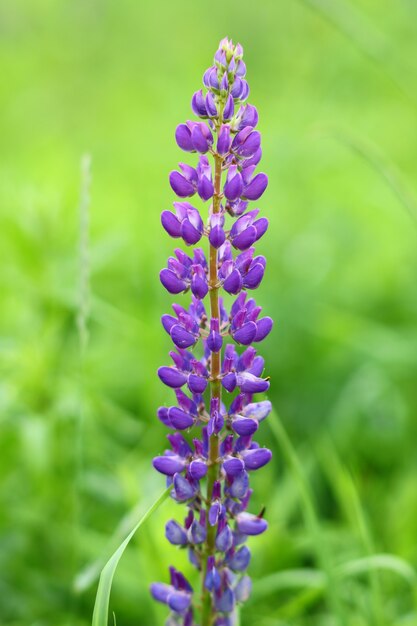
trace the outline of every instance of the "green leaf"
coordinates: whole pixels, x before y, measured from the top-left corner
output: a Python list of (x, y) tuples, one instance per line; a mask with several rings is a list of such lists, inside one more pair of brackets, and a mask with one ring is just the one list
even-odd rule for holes
[(416, 225), (417, 221), (417, 201), (412, 190), (395, 164), (382, 154), (378, 148), (368, 140), (359, 137), (347, 129), (340, 128), (328, 125), (322, 129), (327, 129), (328, 134), (341, 143), (353, 151), (368, 163), (380, 177), (384, 180), (403, 208), (409, 215)]
[(390, 554), (376, 554), (371, 556), (352, 560), (341, 565), (337, 569), (339, 575), (343, 577), (356, 575), (369, 572), (374, 569), (384, 569), (397, 574), (407, 581), (413, 588), (417, 581), (416, 570), (406, 561), (400, 558)]
[(326, 582), (326, 577), (322, 571), (306, 568), (304, 569), (298, 569), (286, 570), (274, 573), (257, 581), (254, 581), (253, 588), (253, 597), (257, 600), (262, 597), (280, 590), (303, 588), (309, 588), (324, 589)]
[(143, 516), (144, 502), (139, 502), (122, 518), (108, 544), (108, 548), (106, 548), (101, 556), (85, 566), (79, 571), (74, 580), (73, 586), (76, 593), (81, 593), (85, 591), (95, 583), (98, 579), (103, 568), (110, 556), (117, 548), (130, 530), (135, 524), (137, 519)]
[[(326, 576), (323, 571), (305, 568), (277, 572), (253, 582), (253, 593), (251, 599), (257, 601), (261, 598), (283, 590), (296, 589), (308, 589), (325, 590), (327, 583)], [(341, 579), (368, 573), (373, 570), (386, 570), (400, 575), (413, 589), (417, 582), (417, 574), (413, 567), (405, 560), (390, 554), (375, 554), (370, 556), (347, 561), (334, 568), (334, 575)]]
[(401, 61), (397, 55), (397, 50), (391, 47), (391, 43), (374, 24), (358, 6), (345, 0), (300, 0), (304, 5), (308, 6), (348, 39), (354, 47), (371, 60), (376, 66), (402, 93), (415, 107), (416, 103), (415, 95), (410, 89), (410, 83), (403, 71)]
[(306, 526), (310, 536), (322, 574), (326, 578), (325, 591), (328, 605), (336, 619), (335, 623), (346, 626), (347, 622), (341, 604), (337, 582), (331, 561), (328, 546), (322, 531), (320, 522), (317, 512), (313, 492), (305, 474), (303, 466), (278, 414), (273, 410), (267, 421), (272, 433), (281, 449), (295, 481), (299, 492), (302, 510)]
[(107, 562), (101, 573), (94, 607), (92, 622), (92, 626), (108, 626), (108, 616), (110, 595), (114, 574), (120, 559), (133, 536), (137, 531), (160, 506), (167, 498), (172, 488), (168, 487), (159, 497), (140, 519), (125, 539), (119, 546)]

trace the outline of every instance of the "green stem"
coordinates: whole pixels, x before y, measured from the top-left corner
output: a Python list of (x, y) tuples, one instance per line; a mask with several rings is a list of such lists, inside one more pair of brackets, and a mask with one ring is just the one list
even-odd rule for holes
[[(202, 582), (201, 593), (202, 615), (201, 626), (211, 626), (213, 619), (213, 610), (211, 593), (205, 587), (204, 583), (207, 572), (207, 563), (208, 557), (215, 554), (216, 527), (208, 524), (208, 513), (211, 505), (214, 485), (219, 476), (219, 434), (212, 434), (209, 440), (209, 449), (208, 460), (206, 520), (207, 536), (202, 565)], [(210, 308), (211, 317), (220, 320), (218, 276), (217, 272), (218, 258), (217, 249), (210, 245), (209, 268)], [(221, 365), (221, 351), (211, 354), (210, 386), (211, 398), (221, 399), (221, 385), (220, 381)], [(213, 213), (220, 212), (221, 189), (222, 157), (215, 153), (214, 158), (215, 163), (214, 178)]]

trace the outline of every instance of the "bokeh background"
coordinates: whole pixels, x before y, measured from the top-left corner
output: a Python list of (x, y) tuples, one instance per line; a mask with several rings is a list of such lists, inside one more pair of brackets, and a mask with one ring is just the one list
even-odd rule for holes
[[(417, 289), (417, 8), (414, 0), (262, 0), (258, 2), (107, 0), (16, 0), (0, 3), (0, 233), (1, 327), (0, 350), (0, 624), (7, 626), (82, 626), (90, 624), (99, 568), (140, 515), (163, 489), (163, 481), (151, 468), (150, 459), (164, 449), (165, 430), (154, 417), (157, 406), (172, 400), (154, 372), (166, 362), (170, 341), (158, 322), (172, 301), (159, 284), (158, 273), (174, 245), (160, 227), (159, 215), (174, 199), (166, 176), (182, 157), (172, 137), (176, 124), (190, 117), (189, 101), (220, 40), (225, 34), (244, 44), (252, 103), (259, 109), (264, 151), (262, 170), (268, 172), (271, 184), (259, 204), (271, 227), (258, 247), (268, 258), (268, 271), (257, 297), (277, 325), (262, 349), (271, 379), (270, 397), (278, 415), (274, 429), (265, 422), (259, 440), (274, 449), (274, 462), (253, 478), (256, 492), (253, 511), (266, 503), (270, 532), (252, 542), (254, 594), (241, 616), (241, 626), (399, 626), (417, 624), (416, 592), (417, 542)], [(116, 574), (111, 603), (119, 625), (156, 626), (164, 622), (165, 609), (149, 601), (148, 586), (152, 580), (165, 580), (168, 563), (185, 563), (185, 558), (164, 540), (164, 521), (183, 512), (166, 502), (130, 545)], [(83, 154), (91, 154), (91, 171), (79, 172)]]

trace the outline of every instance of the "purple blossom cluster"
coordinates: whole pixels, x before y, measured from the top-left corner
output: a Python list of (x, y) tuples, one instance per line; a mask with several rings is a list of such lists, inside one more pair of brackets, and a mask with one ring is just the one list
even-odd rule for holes
[[(205, 238), (208, 243), (208, 257), (202, 248), (195, 248), (190, 256), (178, 247), (159, 276), (163, 285), (172, 295), (191, 291), (191, 302), (187, 308), (173, 303), (173, 314), (162, 315), (162, 324), (176, 348), (169, 353), (173, 363), (158, 370), (159, 379), (175, 392), (175, 404), (158, 408), (158, 418), (171, 431), (167, 436), (170, 447), (152, 461), (155, 469), (166, 476), (173, 499), (188, 506), (183, 524), (171, 519), (166, 525), (166, 537), (172, 544), (188, 551), (189, 560), (201, 574), (201, 592), (196, 593), (184, 575), (171, 567), (169, 584), (155, 582), (151, 587), (152, 596), (171, 610), (165, 626), (232, 626), (235, 622), (235, 606), (249, 598), (251, 583), (246, 571), (251, 555), (246, 543), (247, 537), (265, 532), (267, 525), (262, 512), (258, 515), (247, 512), (251, 494), (248, 476), (271, 460), (271, 451), (259, 445), (253, 438), (261, 423), (272, 410), (269, 400), (256, 400), (255, 395), (269, 390), (269, 380), (263, 377), (264, 361), (252, 344), (262, 341), (271, 332), (272, 322), (247, 292), (260, 286), (265, 271), (266, 258), (255, 254), (254, 245), (268, 229), (268, 219), (259, 216), (259, 208), (249, 209), (249, 202), (260, 198), (267, 186), (267, 175), (255, 171), (262, 154), (257, 109), (246, 102), (249, 93), (242, 47), (226, 38), (221, 41), (212, 65), (203, 75), (204, 88), (193, 94), (191, 108), (200, 121), (189, 121), (177, 127), (175, 135), (178, 146), (186, 152), (200, 154), (196, 168), (182, 162), (169, 176), (171, 188), (181, 200), (174, 203), (174, 212), (162, 211), (161, 224), (171, 237), (181, 239), (186, 246), (194, 246)], [(204, 202), (210, 201), (207, 218), (203, 219), (198, 209), (183, 198), (197, 196)], [(222, 290), (234, 297), (228, 311), (220, 294)], [(235, 218), (231, 226), (225, 225), (229, 217)], [(235, 343), (225, 343), (228, 336)]]

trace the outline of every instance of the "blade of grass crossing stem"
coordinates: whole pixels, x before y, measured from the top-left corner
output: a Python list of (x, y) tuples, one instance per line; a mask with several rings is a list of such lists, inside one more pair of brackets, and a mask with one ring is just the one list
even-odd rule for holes
[(284, 590), (304, 588), (325, 589), (326, 579), (322, 572), (315, 569), (306, 569), (299, 569), (287, 570), (276, 572), (259, 580), (254, 582), (253, 587), (253, 597), (256, 601), (261, 598), (277, 591)]
[(375, 145), (356, 136), (345, 129), (336, 128), (329, 126), (323, 126), (322, 129), (328, 133), (332, 137), (343, 145), (350, 149), (362, 158), (373, 168), (375, 172), (383, 178), (403, 208), (413, 220), (415, 228), (417, 225), (417, 200), (413, 193), (394, 164), (381, 153)]
[(413, 567), (406, 561), (394, 555), (388, 554), (374, 554), (374, 555), (349, 561), (341, 565), (337, 569), (338, 575), (345, 577), (359, 575), (373, 569), (380, 569), (389, 571), (395, 573), (406, 581), (414, 591), (417, 584), (417, 574)]
[[(326, 585), (326, 577), (320, 570), (306, 568), (281, 571), (274, 573), (254, 582), (251, 600), (255, 601), (279, 591), (302, 588), (309, 589), (324, 590)], [(411, 564), (407, 561), (394, 555), (382, 553), (351, 560), (338, 565), (333, 569), (336, 577), (343, 579), (358, 575), (365, 574), (371, 570), (385, 570), (398, 575), (414, 590), (417, 586), (417, 573)]]
[(280, 607), (280, 616), (293, 622), (294, 619), (308, 615), (313, 606), (318, 604), (321, 598), (322, 594), (321, 590), (312, 588), (308, 589), (305, 589), (289, 599), (287, 602)]
[(325, 20), (348, 39), (354, 47), (371, 60), (382, 74), (396, 86), (412, 106), (416, 106), (416, 95), (410, 90), (411, 78), (402, 72), (402, 64), (390, 42), (367, 16), (351, 3), (339, 0), (301, 0), (301, 3), (308, 7)]
[(167, 498), (171, 490), (171, 486), (165, 490), (141, 518), (132, 530), (106, 563), (101, 573), (95, 602), (92, 622), (92, 626), (108, 626), (108, 619), (110, 595), (114, 574), (118, 564), (127, 546), (132, 538), (138, 530), (160, 506)]
[[(392, 554), (374, 554), (367, 557), (352, 560), (340, 565), (336, 570), (338, 576), (342, 578), (352, 577), (358, 575), (365, 574), (371, 571), (384, 570), (396, 574), (408, 583), (410, 587), (413, 609), (417, 610), (417, 573), (410, 563)], [(410, 624), (415, 622), (410, 620)]]
[(327, 545), (320, 528), (320, 522), (316, 512), (313, 496), (309, 485), (303, 470), (302, 465), (292, 444), (276, 412), (272, 412), (267, 421), (276, 440), (282, 450), (293, 475), (299, 490), (302, 503), (302, 508), (305, 521), (307, 528), (312, 540), (312, 542), (320, 568), (326, 576), (326, 583), (325, 594), (329, 608), (340, 625), (346, 626), (346, 617), (340, 602), (337, 586), (329, 556)]
[(99, 577), (102, 569), (107, 561), (108, 555), (113, 553), (116, 548), (122, 541), (126, 535), (133, 526), (136, 520), (141, 517), (143, 508), (142, 502), (132, 509), (122, 518), (109, 542), (109, 550), (91, 563), (87, 564), (77, 575), (74, 580), (73, 588), (77, 593), (81, 593), (87, 590), (90, 586), (94, 584)]
[[(335, 446), (330, 437), (326, 437), (319, 444), (317, 448), (317, 456), (331, 486), (341, 509), (350, 523), (357, 531), (368, 557), (372, 556), (375, 551), (373, 542), (355, 483), (351, 474), (343, 464), (338, 455)], [(373, 623), (379, 626), (385, 625), (381, 586), (377, 571), (370, 567), (367, 571), (371, 591), (372, 603)]]

